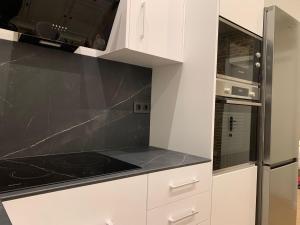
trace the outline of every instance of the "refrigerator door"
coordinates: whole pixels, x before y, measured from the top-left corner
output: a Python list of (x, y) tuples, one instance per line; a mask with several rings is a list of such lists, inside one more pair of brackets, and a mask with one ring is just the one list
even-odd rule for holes
[(270, 167), (265, 166), (263, 173), (263, 197), (262, 201), (263, 205), (262, 212), (262, 225), (296, 225), (297, 207), (297, 173), (298, 163), (293, 163), (285, 166), (274, 169), (270, 169)]
[(276, 7), (271, 7), (266, 9), (265, 18), (265, 38), (264, 42), (265, 58), (265, 70), (263, 82), (263, 95), (265, 121), (264, 134), (265, 132), (264, 149), (264, 165), (279, 165), (292, 159), (297, 158), (297, 128), (296, 124), (297, 106), (297, 85), (298, 37), (298, 21), (283, 11)]

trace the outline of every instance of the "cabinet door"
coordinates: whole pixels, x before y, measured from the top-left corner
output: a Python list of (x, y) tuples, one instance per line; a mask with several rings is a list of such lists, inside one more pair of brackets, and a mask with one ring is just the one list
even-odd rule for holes
[(130, 0), (130, 17), (129, 44), (130, 49), (157, 56), (176, 60), (182, 58), (183, 52), (184, 22), (185, 4), (185, 0)]
[(110, 225), (114, 224), (131, 225), (146, 225), (146, 206), (147, 176), (140, 176), (131, 178), (81, 187), (72, 189), (45, 194), (4, 202), (4, 206), (11, 220), (13, 225)]
[(256, 166), (251, 167), (223, 174), (218, 175), (213, 177), (212, 200), (212, 212), (211, 225), (255, 225), (256, 203), (257, 170)]
[(263, 16), (264, 4), (264, 0), (246, 0), (240, 1), (242, 0), (220, 0), (220, 15), (225, 18), (245, 28), (258, 35), (262, 36), (263, 28)]

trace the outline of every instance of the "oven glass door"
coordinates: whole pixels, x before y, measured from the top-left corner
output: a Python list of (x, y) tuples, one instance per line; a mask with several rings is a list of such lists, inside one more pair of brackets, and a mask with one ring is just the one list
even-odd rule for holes
[(262, 41), (260, 37), (245, 30), (221, 18), (220, 17), (219, 26), (218, 53), (218, 62), (217, 66), (218, 76), (225, 76), (232, 79), (237, 80), (235, 79), (241, 80), (252, 83), (259, 83), (260, 79), (261, 69), (262, 47)]
[(214, 170), (224, 169), (225, 168), (247, 163), (256, 161), (257, 155), (257, 139), (258, 115), (259, 107), (250, 105), (227, 104), (222, 100), (216, 100), (215, 119), (214, 151), (214, 161), (213, 166)]

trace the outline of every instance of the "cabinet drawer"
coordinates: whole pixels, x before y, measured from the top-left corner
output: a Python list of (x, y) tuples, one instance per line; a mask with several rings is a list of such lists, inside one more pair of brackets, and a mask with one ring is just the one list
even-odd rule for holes
[(210, 221), (208, 220), (199, 224), (197, 225), (210, 225)]
[(76, 188), (14, 200), (4, 202), (4, 206), (11, 220), (13, 225), (106, 225), (110, 224), (135, 225), (146, 225), (146, 206), (147, 176), (136, 177), (108, 182)]
[(208, 191), (211, 189), (212, 175), (210, 162), (204, 164), (186, 167), (150, 174), (148, 178), (148, 209), (152, 209), (159, 206), (176, 201)]
[(185, 225), (197, 225), (201, 222), (209, 219), (210, 211), (210, 192), (205, 192), (205, 193), (172, 203), (164, 206), (156, 208), (152, 210), (148, 211), (147, 221), (147, 225), (173, 225), (171, 224), (178, 225), (176, 224)]

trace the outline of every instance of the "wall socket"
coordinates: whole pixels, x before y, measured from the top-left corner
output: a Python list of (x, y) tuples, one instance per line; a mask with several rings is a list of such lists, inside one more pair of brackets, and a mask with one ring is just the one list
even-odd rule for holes
[(150, 103), (134, 102), (134, 113), (140, 113), (149, 114), (151, 110), (151, 105)]

